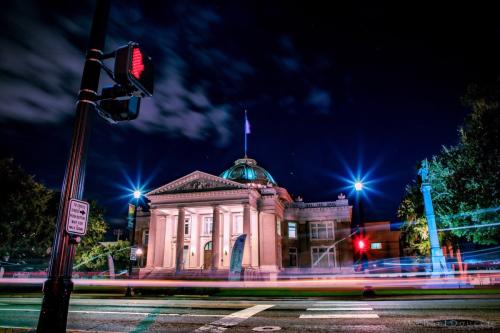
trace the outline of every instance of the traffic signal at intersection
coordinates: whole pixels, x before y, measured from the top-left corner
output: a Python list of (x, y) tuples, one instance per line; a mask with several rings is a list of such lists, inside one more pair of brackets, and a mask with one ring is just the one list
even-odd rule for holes
[(150, 57), (140, 48), (138, 43), (130, 42), (128, 44), (119, 48), (103, 59), (115, 57), (114, 72), (104, 66), (103, 67), (110, 77), (114, 80), (116, 84), (110, 87), (103, 88), (99, 100), (97, 107), (99, 115), (111, 123), (115, 123), (119, 121), (133, 120), (138, 117), (140, 109), (140, 102), (142, 97), (149, 97), (153, 95), (154, 83), (154, 71), (152, 62)]
[(126, 46), (121, 47), (115, 51), (115, 64), (114, 69), (115, 81), (122, 86), (128, 88), (130, 93), (139, 97), (149, 97), (153, 95), (154, 84), (153, 75), (153, 65), (151, 60), (139, 46), (139, 44), (130, 41)]

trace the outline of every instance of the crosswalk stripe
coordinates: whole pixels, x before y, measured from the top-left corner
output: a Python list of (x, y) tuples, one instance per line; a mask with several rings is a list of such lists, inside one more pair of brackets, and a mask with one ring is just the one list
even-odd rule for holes
[(222, 332), (228, 328), (236, 325), (245, 320), (258, 313), (274, 306), (275, 305), (255, 305), (255, 306), (230, 314), (218, 320), (211, 323), (198, 328), (193, 332), (198, 333), (203, 332), (218, 333)]
[(380, 317), (376, 314), (356, 314), (355, 313), (351, 314), (304, 314), (299, 317), (299, 318), (306, 319), (359, 319), (374, 318), (378, 318)]
[(373, 309), (374, 308), (368, 307), (333, 307), (325, 308), (327, 307), (323, 308), (307, 308), (307, 311), (372, 311)]

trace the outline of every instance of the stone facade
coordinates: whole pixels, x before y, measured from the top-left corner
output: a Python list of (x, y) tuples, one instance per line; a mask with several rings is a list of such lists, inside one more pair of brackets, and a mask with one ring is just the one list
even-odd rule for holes
[(281, 273), (301, 271), (305, 272), (314, 271), (337, 272), (352, 269), (352, 246), (350, 238), (342, 241), (351, 231), (350, 225), (352, 208), (344, 197), (332, 202), (308, 203), (293, 201), (286, 189), (269, 182), (243, 183), (208, 174), (200, 171), (196, 171), (145, 194), (149, 202), (149, 212), (139, 212), (137, 217), (136, 238), (139, 247), (143, 248), (146, 259), (140, 273), (141, 278), (163, 278), (170, 275), (187, 276), (227, 276), (233, 245), (238, 235), (247, 234), (242, 263), (246, 276), (261, 277), (274, 277)]

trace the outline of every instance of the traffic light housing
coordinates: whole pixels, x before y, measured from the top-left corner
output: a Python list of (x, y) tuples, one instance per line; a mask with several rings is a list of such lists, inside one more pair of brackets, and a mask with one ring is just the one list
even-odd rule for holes
[(138, 43), (130, 42), (128, 44), (122, 47), (118, 48), (115, 53), (114, 80), (119, 84), (129, 89), (129, 93), (138, 97), (149, 97), (153, 95), (154, 85), (154, 71), (152, 62), (150, 57), (140, 48)]
[(99, 110), (102, 116), (107, 120), (111, 122), (115, 122), (135, 119), (138, 117), (140, 109), (140, 102), (141, 98), (134, 96), (127, 99), (109, 99), (100, 101), (99, 106)]

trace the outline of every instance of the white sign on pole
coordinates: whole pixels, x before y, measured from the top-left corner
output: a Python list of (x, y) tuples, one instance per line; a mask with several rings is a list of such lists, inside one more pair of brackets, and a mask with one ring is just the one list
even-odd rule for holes
[(69, 203), (69, 208), (68, 217), (66, 225), (66, 230), (69, 234), (73, 234), (82, 236), (86, 234), (89, 210), (89, 203), (87, 202), (74, 199), (71, 199)]
[(137, 246), (136, 248), (135, 246), (130, 248), (130, 261), (136, 261), (137, 259)]

